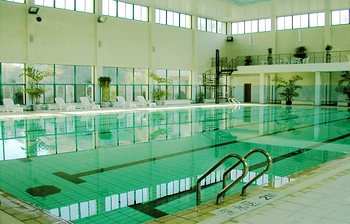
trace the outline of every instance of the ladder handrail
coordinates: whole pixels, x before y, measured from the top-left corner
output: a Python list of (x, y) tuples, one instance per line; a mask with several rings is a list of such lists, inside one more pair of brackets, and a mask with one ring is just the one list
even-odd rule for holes
[[(223, 188), (218, 194), (216, 200), (216, 205), (221, 204), (221, 197), (230, 189), (237, 183), (243, 179), (247, 174), (249, 169), (249, 166), (244, 157), (243, 158), (243, 159), (237, 162), (226, 170), (225, 171), (223, 174)], [(242, 174), (237, 179), (227, 186), (226, 187), (227, 178), (228, 174), (235, 168), (240, 164), (241, 163), (242, 163), (244, 167)]]
[(266, 158), (267, 160), (267, 164), (264, 170), (262, 171), (252, 179), (243, 186), (242, 189), (241, 196), (246, 196), (246, 191), (247, 187), (259, 178), (266, 172), (271, 168), (272, 164), (272, 159), (268, 152), (259, 148), (256, 149), (254, 149), (248, 152), (244, 157), (246, 159), (254, 153), (258, 152), (263, 154)]
[[(246, 160), (248, 157), (255, 153), (262, 153), (266, 158), (266, 166), (263, 171), (262, 171), (257, 175), (245, 184), (242, 188), (241, 196), (246, 196), (246, 191), (247, 187), (259, 178), (271, 168), (272, 164), (272, 159), (268, 152), (259, 148), (251, 150), (243, 157), (237, 154), (227, 154), (202, 175), (198, 178), (197, 183), (197, 207), (200, 203), (201, 199), (201, 181), (214, 171), (218, 167), (229, 158), (234, 157), (239, 160), (231, 166), (226, 170), (224, 171), (223, 176), (223, 188), (218, 194), (216, 200), (217, 205), (221, 203), (221, 199), (229, 189), (230, 189), (237, 183), (243, 179), (247, 174), (249, 170), (249, 166)], [(226, 186), (229, 173), (241, 163), (243, 164), (243, 171), (241, 175), (233, 182)]]
[(201, 181), (205, 178), (210, 174), (218, 167), (224, 162), (228, 159), (233, 157), (238, 159), (240, 160), (238, 164), (236, 166), (240, 163), (242, 162), (246, 165), (244, 168), (247, 173), (248, 167), (248, 166), (244, 158), (241, 156), (237, 154), (227, 154), (220, 160), (209, 169), (202, 175), (198, 178), (197, 182), (197, 186), (196, 193), (197, 191), (196, 200), (197, 207), (200, 203), (201, 199)]

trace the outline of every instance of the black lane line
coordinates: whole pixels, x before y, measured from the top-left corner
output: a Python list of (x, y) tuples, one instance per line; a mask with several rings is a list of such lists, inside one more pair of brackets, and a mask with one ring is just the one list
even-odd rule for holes
[[(159, 218), (163, 216), (168, 215), (168, 213), (162, 212), (155, 208), (159, 206), (175, 200), (182, 197), (196, 192), (196, 188), (191, 188), (191, 189), (184, 192), (182, 192), (172, 195), (168, 195), (168, 196), (151, 201), (144, 203), (138, 204), (131, 206), (130, 207), (138, 211), (153, 217), (155, 218)], [(307, 151), (315, 149), (319, 147), (345, 138), (350, 137), (350, 133), (348, 134), (347, 134), (330, 139), (324, 141), (305, 148), (300, 149), (296, 151), (292, 152), (273, 158), (273, 162), (277, 162), (300, 154)], [(262, 163), (255, 164), (251, 166), (249, 166), (249, 171), (251, 171), (266, 166), (266, 162), (260, 162)], [(213, 185), (211, 184), (209, 185), (203, 186), (203, 188)]]
[(232, 144), (249, 140), (258, 138), (277, 134), (290, 131), (295, 130), (306, 128), (318, 125), (342, 121), (350, 119), (350, 118), (340, 119), (331, 121), (323, 122), (316, 124), (312, 124), (301, 126), (294, 128), (283, 130), (278, 131), (266, 134), (251, 137), (237, 141), (237, 140), (202, 147), (188, 150), (187, 151), (179, 152), (151, 158), (135, 161), (108, 167), (96, 169), (75, 174), (69, 174), (62, 171), (52, 173), (60, 177), (73, 183), (78, 184), (87, 182), (79, 177), (81, 177), (95, 174), (127, 167), (149, 162), (168, 158), (172, 157), (186, 154), (211, 148)]

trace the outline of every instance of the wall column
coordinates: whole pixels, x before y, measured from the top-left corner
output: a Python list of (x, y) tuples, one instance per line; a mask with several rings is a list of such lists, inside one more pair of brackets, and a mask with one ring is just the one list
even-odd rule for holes
[(321, 105), (321, 85), (322, 83), (321, 74), (320, 72), (316, 72), (315, 75), (315, 98), (314, 105), (319, 106)]
[(265, 95), (265, 86), (266, 84), (265, 79), (265, 75), (264, 73), (260, 73), (260, 82), (259, 97), (259, 103), (263, 104), (264, 103), (266, 102)]

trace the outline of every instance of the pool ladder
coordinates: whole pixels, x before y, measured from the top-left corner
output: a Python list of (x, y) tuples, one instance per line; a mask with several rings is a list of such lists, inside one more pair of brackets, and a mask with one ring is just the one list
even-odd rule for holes
[[(201, 181), (205, 179), (209, 175), (217, 168), (229, 158), (236, 158), (239, 160), (231, 166), (226, 170), (224, 171), (223, 176), (223, 186), (221, 191), (217, 194), (216, 201), (216, 205), (221, 204), (221, 199), (229, 189), (230, 189), (237, 183), (243, 179), (247, 174), (249, 170), (249, 166), (246, 160), (248, 157), (255, 153), (259, 153), (263, 154), (266, 158), (266, 167), (257, 175), (249, 181), (242, 187), (241, 196), (246, 196), (246, 191), (247, 187), (259, 178), (271, 168), (272, 164), (272, 159), (270, 155), (264, 150), (260, 149), (252, 149), (243, 157), (237, 154), (228, 154), (226, 155), (209, 169), (201, 176), (197, 179), (196, 200), (197, 207), (201, 201)], [(241, 175), (234, 181), (227, 186), (227, 181), (229, 173), (241, 163), (243, 164), (243, 171)]]

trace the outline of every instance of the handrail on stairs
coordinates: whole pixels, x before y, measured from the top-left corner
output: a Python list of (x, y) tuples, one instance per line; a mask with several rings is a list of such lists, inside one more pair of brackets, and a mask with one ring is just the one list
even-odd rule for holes
[[(257, 175), (249, 181), (242, 187), (241, 196), (246, 196), (246, 191), (247, 187), (259, 178), (271, 168), (272, 164), (272, 159), (268, 152), (264, 150), (258, 148), (249, 151), (245, 156), (241, 156), (237, 154), (229, 154), (225, 156), (215, 164), (201, 176), (197, 179), (197, 190), (196, 203), (198, 207), (201, 201), (201, 181), (214, 171), (218, 167), (229, 158), (234, 157), (239, 160), (231, 166), (226, 170), (224, 171), (223, 176), (223, 188), (218, 194), (216, 200), (216, 204), (221, 204), (221, 199), (229, 189), (231, 189), (234, 185), (240, 181), (245, 177), (249, 170), (249, 166), (246, 160), (250, 156), (255, 153), (262, 153), (266, 158), (266, 167)], [(241, 175), (234, 181), (227, 186), (227, 181), (229, 173), (241, 163), (243, 164), (243, 171)]]
[(251, 184), (259, 178), (266, 172), (271, 168), (272, 164), (272, 159), (270, 155), (264, 150), (257, 148), (258, 149), (254, 149), (248, 152), (244, 157), (246, 159), (253, 154), (259, 152), (257, 153), (261, 153), (266, 157), (267, 161), (266, 159), (267, 164), (263, 171), (262, 171), (248, 182), (242, 187), (241, 196), (246, 196), (246, 190), (250, 184)]
[(232, 168), (231, 170), (237, 166), (238, 166), (238, 164), (243, 163), (244, 168), (241, 176), (236, 180), (239, 180), (235, 182), (237, 182), (243, 178), (247, 173), (249, 168), (248, 169), (248, 165), (243, 157), (237, 154), (227, 154), (220, 160), (209, 169), (202, 175), (198, 178), (197, 183), (197, 187), (196, 191), (197, 193), (196, 198), (196, 202), (197, 206), (200, 204), (201, 200), (201, 181), (205, 178), (210, 174), (218, 167), (228, 159), (234, 157), (232, 158), (236, 158), (240, 161), (236, 162), (238, 163), (236, 166), (232, 167), (234, 166), (229, 167)]

